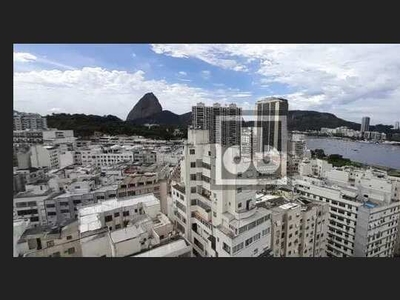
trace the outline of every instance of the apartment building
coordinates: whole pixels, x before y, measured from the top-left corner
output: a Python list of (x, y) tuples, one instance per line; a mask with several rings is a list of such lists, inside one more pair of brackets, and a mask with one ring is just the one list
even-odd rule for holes
[(30, 153), (31, 153), (30, 157), (31, 161), (31, 166), (35, 168), (43, 168), (56, 169), (60, 167), (60, 156), (59, 147), (57, 146), (49, 146), (37, 145), (33, 145), (30, 149)]
[[(71, 191), (49, 198), (44, 201), (46, 216), (48, 224), (60, 224), (67, 220), (74, 219), (78, 219), (78, 209), (82, 206), (94, 204), (98, 202), (115, 198), (117, 194), (117, 185), (106, 186), (95, 189), (92, 191), (87, 190), (82, 192), (74, 191), (76, 185), (71, 187)], [(84, 182), (76, 182), (80, 185)]]
[(391, 200), (381, 200), (384, 198), (372, 195), (360, 194), (358, 187), (343, 187), (327, 185), (323, 180), (309, 177), (295, 180), (295, 192), (306, 198), (329, 203), (330, 209), (328, 232), (327, 256), (344, 257), (358, 256), (365, 257), (388, 257), (393, 256), (396, 238), (398, 231), (400, 212), (400, 202)]
[(43, 144), (43, 131), (41, 130), (14, 130), (13, 133), (13, 145), (16, 146), (29, 145), (39, 144)]
[(27, 113), (23, 113), (15, 111), (14, 110), (13, 125), (13, 130), (22, 130), (31, 129), (35, 130), (39, 129), (42, 130), (46, 130), (47, 128), (47, 120), (45, 117), (41, 117), (39, 114)]
[(25, 183), (28, 184), (34, 184), (38, 182), (38, 181), (42, 181), (45, 180), (46, 176), (46, 174), (44, 170), (43, 169), (33, 168), (28, 168), (24, 169), (19, 169), (15, 171), (15, 173), (23, 175), (25, 179)]
[(256, 106), (256, 124), (255, 128), (256, 140), (256, 152), (263, 153), (275, 150), (279, 153), (279, 167), (275, 172), (276, 176), (281, 177), (285, 177), (287, 173), (287, 156), (288, 138), (287, 127), (288, 101), (285, 99), (272, 97), (257, 101)]
[(167, 217), (160, 212), (160, 204), (158, 199), (151, 194), (121, 199), (113, 199), (92, 205), (79, 208), (79, 218), (81, 238), (81, 244), (83, 256), (106, 256), (119, 257), (130, 256), (141, 253), (154, 247), (161, 244), (166, 245), (174, 234), (173, 229), (173, 225)]
[(76, 152), (76, 156), (80, 156), (80, 158), (75, 157), (75, 160), (83, 165), (94, 165), (99, 167), (106, 166), (112, 166), (112, 165), (124, 162), (134, 162), (134, 157), (133, 152), (125, 150), (118, 146), (106, 148), (93, 147), (92, 149), (80, 150)]
[(321, 177), (325, 177), (327, 172), (331, 171), (333, 167), (331, 163), (330, 165), (326, 160), (318, 159), (303, 159), (299, 164), (299, 174), (302, 176), (310, 176)]
[(289, 134), (288, 145), (288, 152), (287, 159), (288, 163), (287, 168), (288, 175), (293, 176), (293, 175), (297, 175), (300, 173), (299, 166), (305, 156), (306, 146), (305, 136), (301, 134), (291, 134), (290, 136)]
[(53, 195), (53, 191), (40, 185), (39, 190), (31, 190), (24, 192), (19, 193), (14, 196), (13, 202), (14, 206), (14, 210), (16, 214), (19, 218), (24, 218), (30, 220), (30, 226), (35, 227), (47, 224), (47, 221), (44, 201), (49, 198)]
[(193, 245), (193, 255), (198, 256), (225, 257), (232, 256), (258, 256), (270, 249), (270, 230), (271, 224), (269, 211), (264, 208), (256, 208), (255, 203), (255, 192), (247, 186), (234, 185), (230, 186), (216, 186), (213, 173), (215, 168), (216, 159), (209, 141), (209, 130), (189, 129), (188, 134), (188, 140), (184, 150), (184, 158), (181, 164), (181, 183), (172, 186), (171, 191), (176, 227)]
[(257, 200), (257, 206), (264, 207), (272, 211), (271, 218), (272, 230), (271, 243), (272, 255), (275, 257), (326, 257), (326, 251), (329, 210), (329, 204), (309, 200), (304, 198), (297, 198), (293, 200), (289, 200), (283, 197), (277, 196), (266, 195)]
[(217, 103), (213, 104), (213, 106), (206, 106), (201, 102), (192, 107), (192, 125), (194, 129), (199, 129), (208, 130), (210, 143), (218, 143), (225, 146), (240, 145), (241, 127), (242, 122), (241, 118), (242, 110), (234, 104), (224, 107)]
[(17, 251), (20, 256), (27, 257), (78, 257), (82, 256), (79, 237), (79, 223), (75, 220), (69, 220), (57, 226), (46, 225), (27, 229), (22, 235), (17, 244)]

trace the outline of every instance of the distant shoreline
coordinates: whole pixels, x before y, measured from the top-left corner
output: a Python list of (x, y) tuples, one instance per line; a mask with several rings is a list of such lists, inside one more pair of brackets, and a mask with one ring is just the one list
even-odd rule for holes
[(326, 139), (331, 139), (347, 141), (362, 143), (369, 144), (389, 145), (400, 146), (400, 142), (394, 141), (374, 141), (362, 140), (354, 139), (347, 137), (328, 136), (316, 135), (311, 134), (303, 133), (304, 134), (308, 137)]

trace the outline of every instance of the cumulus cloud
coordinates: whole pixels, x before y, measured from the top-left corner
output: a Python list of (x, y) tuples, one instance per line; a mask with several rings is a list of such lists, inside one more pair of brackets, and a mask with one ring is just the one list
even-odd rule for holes
[(34, 55), (29, 53), (21, 52), (14, 52), (13, 54), (13, 58), (14, 62), (18, 62), (23, 63), (32, 62), (37, 60), (37, 57)]
[(199, 102), (211, 105), (217, 100), (223, 105), (230, 103), (232, 94), (239, 91), (222, 90), (216, 91), (193, 87), (179, 83), (170, 83), (164, 80), (149, 80), (145, 78), (145, 73), (140, 70), (133, 73), (125, 71), (86, 67), (78, 70), (46, 70), (14, 73), (14, 106), (16, 110), (36, 112), (44, 114), (51, 112), (81, 113), (102, 115), (107, 114), (113, 114), (125, 120), (129, 111), (146, 92), (152, 91), (158, 98), (163, 108), (181, 114), (190, 111), (192, 106)]
[[(265, 45), (241, 44), (207, 45), (203, 44), (173, 45), (152, 45), (153, 52), (175, 57), (188, 58), (196, 58), (215, 66), (236, 71), (250, 70), (251, 66), (255, 68), (255, 74), (261, 77), (260, 84), (265, 87), (275, 83), (283, 84), (296, 92), (290, 95), (293, 99), (292, 106), (307, 109), (321, 109), (338, 114), (343, 117), (350, 116), (358, 120), (364, 114), (370, 114), (378, 123), (387, 120), (396, 120), (400, 114), (399, 107), (400, 45), (388, 45), (348, 44), (344, 45), (332, 44), (299, 45), (291, 44)], [(229, 57), (229, 64), (224, 64), (222, 60)], [(375, 107), (379, 110), (368, 111), (367, 107)], [(358, 110), (358, 115), (352, 112)], [(387, 110), (390, 115), (384, 115)], [(360, 109), (360, 105), (366, 109)]]

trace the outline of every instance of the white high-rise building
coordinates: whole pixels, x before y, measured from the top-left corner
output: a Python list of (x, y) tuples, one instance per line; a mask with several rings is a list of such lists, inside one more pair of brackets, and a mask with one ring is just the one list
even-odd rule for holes
[(396, 121), (395, 124), (394, 129), (396, 130), (400, 130), (400, 122), (398, 121)]
[(270, 211), (264, 208), (256, 208), (255, 203), (255, 191), (248, 186), (242, 185), (216, 185), (215, 176), (215, 166), (217, 162), (215, 155), (215, 150), (209, 142), (209, 130), (188, 129), (188, 140), (184, 148), (184, 158), (181, 164), (181, 183), (173, 185), (171, 189), (176, 227), (192, 243), (194, 255), (216, 257), (242, 256), (246, 257), (262, 255), (270, 251), (271, 228)]
[(328, 236), (327, 255), (333, 257), (391, 257), (394, 253), (399, 223), (400, 211), (400, 202), (391, 200), (390, 198), (391, 190), (386, 191), (388, 195), (386, 198), (383, 193), (377, 193), (361, 186), (357, 187), (332, 185), (327, 185), (325, 181), (316, 178), (308, 177), (302, 177), (304, 178), (295, 180), (295, 192), (306, 198), (325, 202), (330, 204), (330, 210), (328, 230)]

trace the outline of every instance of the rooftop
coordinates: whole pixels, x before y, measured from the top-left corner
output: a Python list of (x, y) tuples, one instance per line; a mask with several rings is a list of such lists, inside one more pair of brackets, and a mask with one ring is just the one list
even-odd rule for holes
[(110, 233), (112, 242), (115, 243), (119, 243), (119, 242), (135, 238), (139, 236), (144, 233), (145, 233), (145, 230), (140, 225), (136, 226), (137, 225), (133, 225), (128, 227), (127, 227), (114, 231)]
[(182, 238), (179, 239), (171, 242), (170, 242), (164, 245), (161, 245), (152, 249), (136, 255), (130, 256), (133, 257), (165, 257), (170, 255), (178, 251), (186, 249), (190, 245)]
[(121, 199), (116, 199), (116, 198), (100, 202), (95, 204), (84, 206), (79, 209), (80, 233), (101, 228), (100, 214), (105, 212), (114, 210), (120, 208), (128, 207), (138, 205), (136, 204), (142, 203), (149, 206), (159, 204), (159, 200), (152, 194), (148, 194), (144, 195), (132, 197)]
[(178, 184), (177, 184), (173, 186), (173, 188), (184, 194), (185, 194), (185, 186), (182, 186)]

